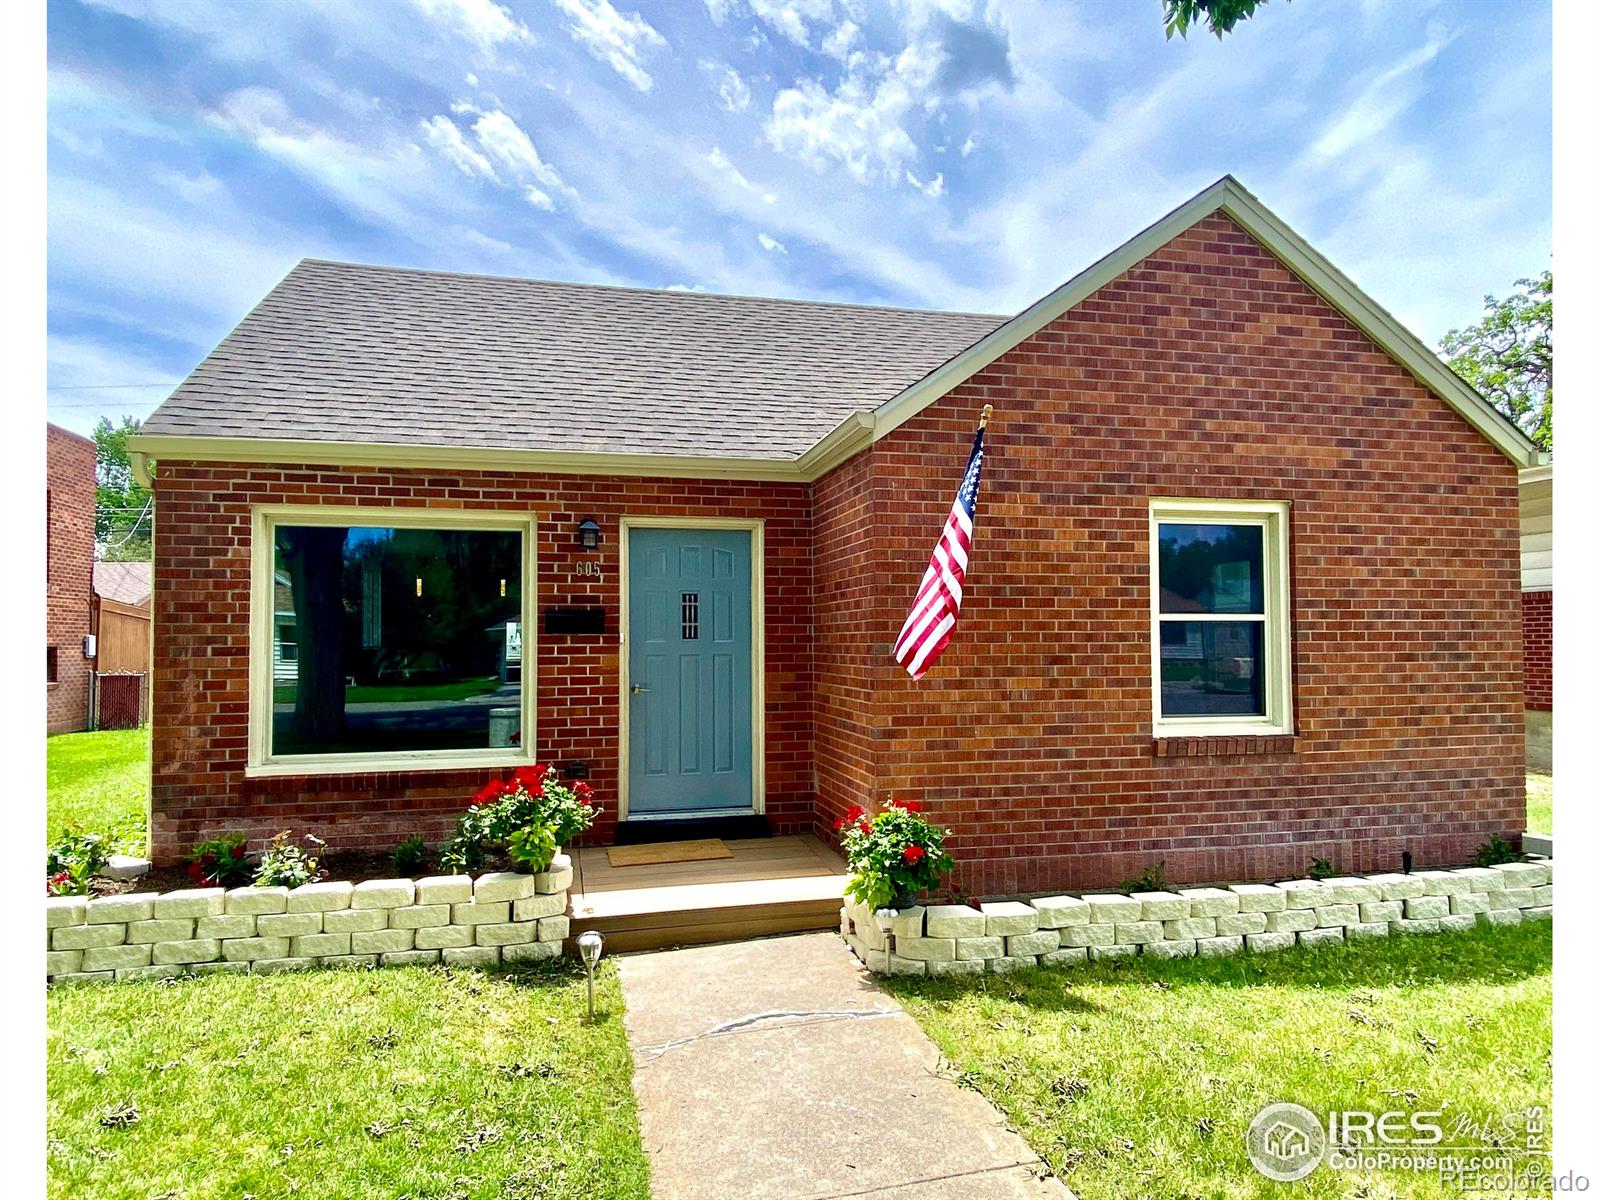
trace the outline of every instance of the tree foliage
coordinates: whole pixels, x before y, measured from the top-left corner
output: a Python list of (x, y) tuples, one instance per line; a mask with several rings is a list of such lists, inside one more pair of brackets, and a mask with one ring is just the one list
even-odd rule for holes
[(153, 510), (150, 491), (137, 483), (133, 476), (127, 438), (139, 431), (140, 421), (125, 415), (115, 425), (107, 416), (100, 419), (92, 434), (96, 449), (96, 503), (95, 536), (101, 558), (108, 561), (141, 561), (150, 559)]
[(1203, 24), (1219, 39), (1232, 30), (1237, 23), (1250, 18), (1266, 0), (1163, 0), (1163, 17), (1166, 35), (1169, 40), (1175, 34), (1186, 38), (1190, 26)]
[(1503, 300), (1490, 295), (1484, 297), (1484, 316), (1476, 324), (1446, 333), (1440, 347), (1450, 366), (1545, 451), (1553, 450), (1553, 355), (1552, 338), (1553, 294), (1552, 273), (1548, 271), (1535, 278), (1518, 279), (1514, 291)]

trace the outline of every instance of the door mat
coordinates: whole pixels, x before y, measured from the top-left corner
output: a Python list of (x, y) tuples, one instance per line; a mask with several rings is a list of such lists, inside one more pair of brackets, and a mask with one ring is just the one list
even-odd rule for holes
[(721, 838), (702, 839), (608, 847), (606, 853), (611, 866), (618, 867), (685, 862), (734, 857)]

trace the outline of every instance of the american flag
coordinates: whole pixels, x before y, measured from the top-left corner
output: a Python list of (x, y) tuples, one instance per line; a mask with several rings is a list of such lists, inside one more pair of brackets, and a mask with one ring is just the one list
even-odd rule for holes
[(980, 422), (963, 479), (894, 649), (895, 660), (904, 666), (913, 679), (919, 679), (935, 663), (951, 639), (957, 623), (962, 598), (965, 573), (971, 551), (984, 448), (985, 424)]

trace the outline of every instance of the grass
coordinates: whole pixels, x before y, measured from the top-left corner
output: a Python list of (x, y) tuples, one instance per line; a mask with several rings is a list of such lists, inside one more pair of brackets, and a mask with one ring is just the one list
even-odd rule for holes
[[(451, 972), (435, 967), (252, 976), (215, 975), (172, 982), (55, 988), (48, 994), (48, 1165), (50, 1197), (94, 1196), (99, 1200), (305, 1195), (349, 1198), (648, 1198), (648, 1169), (640, 1143), (615, 969), (604, 963), (597, 979), (599, 1021), (585, 1025), (583, 974), (570, 965), (517, 973)], [(117, 1128), (113, 1113), (131, 1104), (137, 1121)]]
[[(466, 699), (493, 692), (501, 685), (497, 677), (480, 678), (432, 684), (349, 685), (345, 689), (345, 704), (378, 702), (451, 701)], [(296, 690), (294, 685), (274, 686), (274, 704), (294, 703)]]
[(121, 850), (142, 854), (147, 841), (147, 816), (149, 793), (150, 737), (148, 728), (53, 735), (47, 739), (47, 838), (53, 840), (65, 826), (83, 831), (115, 834)]
[(1551, 774), (1529, 772), (1526, 777), (1527, 797), (1526, 827), (1528, 831), (1553, 836), (1553, 783)]
[[(1152, 1197), (1455, 1197), (1460, 1192), (1429, 1175), (1397, 1170), (1350, 1173), (1323, 1166), (1299, 1184), (1273, 1184), (1254, 1170), (1244, 1152), (1244, 1134), (1255, 1113), (1270, 1101), (1293, 1101), (1324, 1115), (1333, 1109), (1443, 1111), (1446, 1133), (1460, 1117), (1498, 1125), (1504, 1114), (1538, 1105), (1548, 1114), (1551, 1096), (1551, 925), (1545, 922), (1459, 933), (1385, 939), (1232, 958), (1161, 961), (1141, 958), (970, 979), (894, 980), (888, 986), (936, 1042), (961, 1082), (986, 1094), (1082, 1200)], [(1477, 1139), (1459, 1136), (1444, 1143), (1458, 1146)]]

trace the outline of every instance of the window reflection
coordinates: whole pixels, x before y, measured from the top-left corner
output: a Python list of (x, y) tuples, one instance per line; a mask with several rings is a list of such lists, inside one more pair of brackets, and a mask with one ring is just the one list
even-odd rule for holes
[(520, 737), (522, 538), (518, 532), (346, 526), (277, 526), (274, 532), (273, 696), (272, 751), (273, 755), (475, 749), (516, 744)]

